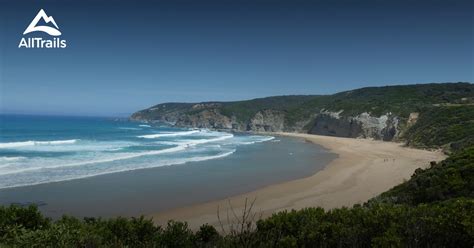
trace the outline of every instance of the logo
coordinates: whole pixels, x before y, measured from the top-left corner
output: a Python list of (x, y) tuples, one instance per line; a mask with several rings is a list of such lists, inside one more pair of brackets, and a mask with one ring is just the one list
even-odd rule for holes
[[(55, 37), (51, 39), (45, 39), (42, 37), (29, 37), (27, 38), (23, 37), (20, 41), (18, 48), (67, 48), (66, 40), (62, 40), (61, 38), (57, 37), (62, 35), (57, 24), (52, 16), (48, 16), (42, 8), (22, 34), (24, 35), (36, 32), (43, 32), (51, 36)], [(42, 20), (46, 24), (51, 24), (54, 26), (38, 25), (38, 23)]]
[[(23, 35), (33, 32), (37, 31), (41, 31), (46, 33), (52, 36), (59, 36), (62, 34), (59, 30), (59, 28), (54, 19), (52, 16), (47, 16), (43, 9), (41, 9), (24, 32)], [(40, 19), (42, 19), (47, 23), (52, 23), (56, 28), (56, 29), (52, 27), (48, 26), (37, 26)]]

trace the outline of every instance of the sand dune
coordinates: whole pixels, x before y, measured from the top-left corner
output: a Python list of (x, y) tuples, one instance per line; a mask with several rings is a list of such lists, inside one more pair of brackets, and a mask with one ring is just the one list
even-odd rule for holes
[(357, 203), (362, 203), (402, 182), (410, 177), (417, 168), (424, 168), (428, 166), (430, 161), (439, 161), (446, 157), (439, 151), (431, 151), (408, 148), (399, 143), (376, 141), (364, 139), (355, 139), (313, 135), (306, 134), (278, 133), (280, 135), (303, 138), (311, 142), (319, 144), (340, 156), (333, 161), (324, 169), (309, 177), (273, 185), (248, 193), (219, 200), (150, 215), (156, 223), (165, 224), (167, 220), (171, 219), (183, 221), (187, 221), (191, 228), (196, 228), (205, 223), (218, 226), (217, 210), (219, 206), (221, 216), (226, 216), (231, 204), (236, 213), (241, 213), (246, 199), (256, 199), (254, 209), (264, 217), (281, 210), (299, 209), (307, 207), (319, 206), (327, 209), (344, 206), (351, 206)]

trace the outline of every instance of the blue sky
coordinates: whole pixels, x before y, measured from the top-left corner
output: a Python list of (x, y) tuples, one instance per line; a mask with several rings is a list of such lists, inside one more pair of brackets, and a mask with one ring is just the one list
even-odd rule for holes
[[(347, 0), (303, 1), (238, 0), (234, 1), (148, 1), (63, 0), (59, 1), (27, 0), (0, 0), (0, 112), (8, 113), (87, 115), (113, 115), (130, 113), (158, 103), (171, 101), (188, 102), (217, 100), (222, 101), (237, 100), (276, 95), (301, 94), (328, 94), (360, 87), (415, 83), (473, 81), (473, 1), (404, 1), (351, 1)], [(67, 49), (21, 49), (17, 47), (25, 29), (41, 8), (54, 18), (68, 44)]]

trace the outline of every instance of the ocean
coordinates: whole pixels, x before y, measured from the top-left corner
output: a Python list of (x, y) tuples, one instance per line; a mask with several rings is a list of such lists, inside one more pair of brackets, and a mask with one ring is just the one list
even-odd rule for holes
[(0, 115), (0, 204), (37, 204), (46, 215), (56, 217), (65, 214), (80, 216), (133, 216), (221, 198), (250, 191), (266, 185), (308, 176), (321, 169), (336, 156), (321, 147), (296, 139), (259, 135), (212, 131), (203, 129), (188, 129), (171, 127), (165, 124), (147, 124), (112, 118)]

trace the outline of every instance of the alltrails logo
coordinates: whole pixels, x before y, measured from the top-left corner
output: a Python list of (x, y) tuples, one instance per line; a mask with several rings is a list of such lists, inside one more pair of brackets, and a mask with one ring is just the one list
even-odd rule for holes
[[(61, 33), (57, 24), (52, 16), (48, 16), (42, 8), (23, 33), (23, 35), (34, 32), (42, 32), (46, 33), (51, 36), (61, 36)], [(45, 39), (41, 37), (31, 37), (25, 38), (23, 37), (19, 43), (18, 48), (67, 48), (66, 40), (62, 40), (61, 38), (57, 37), (50, 39)], [(55, 26), (38, 25), (38, 23), (41, 19), (46, 24), (51, 24)]]

